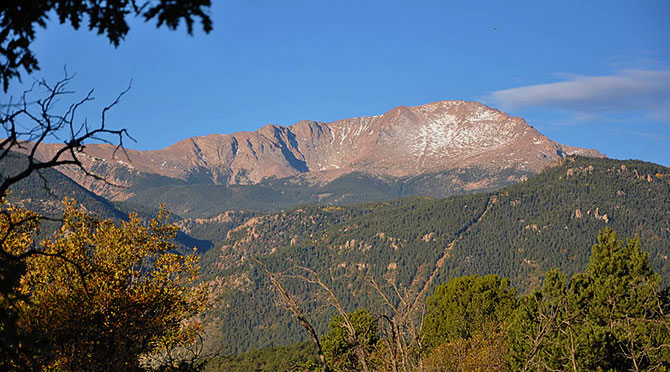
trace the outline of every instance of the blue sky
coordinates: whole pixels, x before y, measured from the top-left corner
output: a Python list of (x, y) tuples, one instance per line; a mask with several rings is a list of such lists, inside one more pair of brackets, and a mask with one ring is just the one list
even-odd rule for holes
[[(190, 38), (183, 29), (171, 32), (135, 20), (125, 41), (116, 49), (94, 33), (52, 23), (39, 32), (33, 47), (43, 68), (35, 75), (53, 80), (62, 76), (63, 66), (78, 75), (72, 86), (79, 93), (94, 87), (96, 100), (87, 110), (93, 120), (102, 106), (110, 101), (132, 81), (132, 89), (109, 117), (116, 127), (126, 127), (138, 142), (127, 146), (138, 149), (158, 149), (190, 136), (258, 129), (266, 123), (289, 125), (304, 119), (331, 121), (343, 118), (379, 114), (399, 105), (417, 105), (445, 99), (477, 100), (523, 118), (553, 140), (569, 145), (595, 148), (613, 158), (635, 158), (670, 165), (670, 1), (410, 1), (229, 1), (215, 0), (211, 12), (215, 30), (208, 35), (198, 31)], [(16, 84), (9, 94), (18, 94), (20, 86)]]

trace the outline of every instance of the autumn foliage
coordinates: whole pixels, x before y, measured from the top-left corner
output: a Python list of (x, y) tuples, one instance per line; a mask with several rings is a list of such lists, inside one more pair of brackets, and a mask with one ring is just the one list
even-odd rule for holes
[[(204, 287), (194, 285), (198, 271), (198, 257), (194, 254), (185, 255), (177, 253), (172, 241), (178, 228), (168, 222), (169, 213), (162, 210), (156, 218), (145, 224), (136, 214), (123, 223), (97, 219), (89, 215), (70, 202), (66, 206), (63, 224), (55, 234), (42, 242), (38, 254), (31, 254), (26, 260), (26, 272), (20, 279), (19, 294), (27, 300), (15, 302), (19, 328), (31, 336), (34, 345), (41, 345), (38, 355), (32, 355), (33, 369), (49, 369), (75, 371), (92, 370), (134, 371), (142, 369), (140, 357), (154, 354), (165, 355), (164, 351), (193, 341), (199, 327), (198, 323), (187, 320), (205, 307), (206, 295)], [(16, 250), (27, 249), (32, 245), (31, 234), (38, 225), (31, 224), (13, 232), (12, 240), (4, 241)], [(30, 215), (28, 211), (10, 210), (15, 216)]]

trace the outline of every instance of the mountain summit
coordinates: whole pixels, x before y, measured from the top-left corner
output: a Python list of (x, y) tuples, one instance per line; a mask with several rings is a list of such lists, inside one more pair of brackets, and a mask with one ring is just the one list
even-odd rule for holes
[[(149, 174), (191, 182), (202, 182), (223, 185), (240, 185), (255, 184), (269, 178), (282, 178), (305, 174), (314, 182), (328, 181), (347, 173), (356, 172), (385, 177), (408, 177), (426, 173), (474, 167), (492, 171), (509, 168), (536, 173), (555, 160), (569, 154), (603, 157), (598, 151), (566, 146), (550, 140), (520, 118), (511, 116), (477, 102), (441, 101), (414, 107), (399, 106), (381, 115), (348, 119), (327, 123), (312, 121), (302, 121), (287, 127), (269, 124), (253, 132), (240, 132), (232, 134), (216, 134), (186, 139), (164, 149), (152, 151), (127, 150), (127, 155), (118, 153), (113, 157), (114, 146), (95, 144), (86, 146), (84, 160), (85, 166), (113, 181), (132, 187), (137, 176)], [(117, 199), (124, 199), (123, 191), (110, 189), (109, 185), (87, 178), (71, 167), (62, 171), (96, 193)], [(57, 144), (44, 148), (45, 154), (56, 150)]]

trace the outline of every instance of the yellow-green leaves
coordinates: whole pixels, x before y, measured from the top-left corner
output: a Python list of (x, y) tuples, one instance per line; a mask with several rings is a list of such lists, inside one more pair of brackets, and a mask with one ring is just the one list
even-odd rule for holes
[(205, 307), (206, 295), (204, 287), (195, 285), (198, 269), (198, 257), (194, 254), (180, 255), (172, 242), (178, 228), (168, 222), (169, 213), (162, 209), (157, 218), (147, 224), (134, 214), (126, 221), (117, 224), (109, 220), (102, 221), (83, 212), (73, 202), (66, 206), (63, 225), (53, 237), (42, 242), (43, 254), (31, 256), (27, 262), (28, 269), (21, 281), (21, 289), (31, 300), (21, 306), (21, 324), (39, 334), (50, 347), (49, 353), (44, 356), (44, 365), (57, 366), (65, 370), (134, 370), (140, 368), (139, 356), (156, 351), (154, 347), (175, 347), (194, 339), (193, 332), (199, 328), (197, 322), (186, 327), (184, 322)]

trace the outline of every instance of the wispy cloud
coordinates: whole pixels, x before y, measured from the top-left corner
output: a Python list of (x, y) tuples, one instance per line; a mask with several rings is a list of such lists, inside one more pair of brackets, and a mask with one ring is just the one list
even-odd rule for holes
[(520, 87), (492, 92), (488, 97), (493, 103), (506, 109), (542, 106), (560, 108), (586, 115), (597, 115), (610, 112), (626, 112), (641, 111), (649, 118), (670, 123), (670, 70), (657, 70), (627, 69), (612, 75), (600, 76), (564, 75), (565, 81), (553, 83)]

